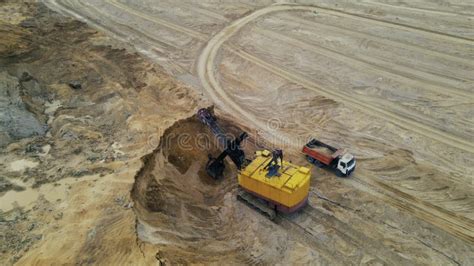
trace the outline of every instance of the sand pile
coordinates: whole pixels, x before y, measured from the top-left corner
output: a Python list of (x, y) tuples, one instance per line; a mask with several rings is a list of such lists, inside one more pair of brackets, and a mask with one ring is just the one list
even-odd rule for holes
[[(188, 258), (195, 262), (205, 262), (220, 261), (224, 258), (234, 262), (253, 262), (257, 259), (271, 262), (278, 257), (274, 252), (284, 249), (286, 233), (255, 211), (237, 201), (235, 195), (237, 184), (235, 167), (227, 162), (223, 180), (214, 180), (205, 173), (208, 152), (216, 156), (220, 150), (211, 131), (194, 117), (177, 122), (162, 135), (160, 147), (152, 154), (144, 158), (144, 166), (137, 176), (131, 195), (135, 202), (135, 209), (139, 222), (137, 226), (138, 236), (144, 241), (159, 245), (163, 248), (164, 257), (173, 258), (179, 254), (184, 263)], [(203, 149), (204, 140), (211, 140), (204, 145), (208, 150)], [(260, 245), (265, 241), (265, 248)]]

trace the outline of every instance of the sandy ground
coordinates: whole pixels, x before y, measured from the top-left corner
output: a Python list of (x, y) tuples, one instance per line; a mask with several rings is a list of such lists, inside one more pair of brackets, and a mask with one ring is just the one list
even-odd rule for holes
[[(31, 119), (30, 111), (37, 119), (28, 136), (6, 137), (9, 144), (2, 155), (2, 195), (3, 225), (20, 244), (26, 238), (28, 245), (2, 248), (2, 261), (21, 264), (61, 262), (98, 263), (216, 263), (277, 264), (300, 263), (323, 264), (398, 264), (471, 265), (474, 260), (474, 204), (473, 197), (474, 133), (472, 128), (474, 113), (474, 5), (466, 1), (396, 1), (388, 0), (342, 1), (177, 1), (126, 0), (84, 1), (50, 0), (43, 3), (63, 17), (43, 8), (35, 13), (24, 4), (2, 3), (1, 27), (8, 35), (0, 46), (5, 63), (0, 77), (32, 95), (20, 97), (28, 108), (19, 105), (17, 114), (25, 119)], [(235, 199), (235, 169), (229, 168), (226, 179), (219, 182), (210, 181), (202, 172), (207, 153), (193, 147), (189, 150), (178, 150), (173, 135), (210, 135), (192, 116), (196, 109), (214, 103), (216, 114), (237, 132), (243, 128), (251, 135), (248, 152), (260, 146), (284, 148), (286, 157), (300, 164), (306, 164), (299, 150), (309, 137), (316, 137), (335, 146), (348, 148), (357, 158), (357, 170), (351, 178), (341, 180), (329, 171), (313, 168), (309, 207), (294, 215), (280, 217), (274, 224)], [(66, 84), (72, 80), (80, 80), (86, 89), (73, 90)], [(65, 17), (72, 17), (88, 23), (96, 31)], [(29, 16), (35, 17), (36, 27), (23, 21)], [(37, 123), (45, 124), (46, 133), (38, 129)]]

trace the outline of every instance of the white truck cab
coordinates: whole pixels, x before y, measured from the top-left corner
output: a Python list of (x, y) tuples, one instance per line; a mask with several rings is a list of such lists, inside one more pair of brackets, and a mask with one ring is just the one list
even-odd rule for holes
[(355, 167), (355, 160), (353, 155), (349, 153), (344, 153), (340, 158), (337, 165), (337, 169), (336, 173), (340, 172), (340, 175), (347, 176), (348, 176), (354, 171)]

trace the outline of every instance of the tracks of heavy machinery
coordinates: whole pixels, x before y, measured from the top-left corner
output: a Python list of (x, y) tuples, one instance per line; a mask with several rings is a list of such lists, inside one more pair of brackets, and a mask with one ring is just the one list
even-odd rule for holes
[(451, 41), (461, 43), (472, 44), (473, 39), (460, 36), (452, 34), (424, 28), (420, 27), (392, 21), (388, 21), (370, 16), (365, 16), (360, 14), (349, 12), (344, 11), (333, 8), (325, 7), (315, 5), (311, 5), (319, 10), (323, 10), (327, 12), (333, 12), (341, 16), (350, 16), (356, 17), (362, 20), (365, 20), (371, 23), (375, 23), (394, 28), (402, 29), (417, 32), (424, 34), (431, 34), (436, 36), (441, 39), (443, 39), (447, 41)]
[[(312, 230), (304, 221), (307, 218), (313, 221), (317, 224), (323, 225), (326, 229), (331, 230), (331, 233), (342, 239), (353, 247), (363, 250), (368, 254), (383, 261), (395, 263), (396, 262), (404, 261), (408, 262), (408, 260), (400, 256), (396, 253), (387, 249), (381, 249), (376, 240), (369, 238), (348, 225), (342, 222), (333, 216), (316, 209), (309, 204), (298, 213), (299, 217), (296, 219), (287, 215), (279, 214), (274, 221), (300, 238), (302, 233), (307, 237), (302, 239), (309, 244), (316, 242), (321, 242), (322, 237), (319, 233)], [(374, 251), (378, 251), (375, 254)], [(337, 253), (334, 255), (338, 256)]]
[(406, 6), (390, 4), (386, 3), (378, 2), (371, 0), (364, 0), (365, 3), (369, 3), (375, 5), (385, 6), (391, 8), (402, 9), (410, 11), (414, 11), (426, 13), (429, 13), (437, 15), (444, 15), (459, 16), (463, 16), (474, 19), (474, 17), (472, 14), (461, 12), (455, 12), (443, 10), (444, 11), (430, 9), (430, 8), (423, 7), (423, 8), (412, 6)]
[(276, 211), (263, 202), (262, 201), (261, 199), (257, 198), (241, 189), (239, 189), (237, 193), (237, 199), (256, 209), (267, 217), (271, 220), (274, 220), (276, 216)]
[[(440, 77), (439, 73), (431, 73), (377, 58), (355, 53), (348, 55), (334, 48), (312, 43), (299, 39), (293, 35), (283, 34), (269, 30), (258, 28), (255, 31), (260, 34), (280, 41), (287, 44), (328, 57), (359, 69), (363, 69), (371, 73), (387, 77), (402, 83), (434, 92), (444, 92), (450, 95), (465, 97), (470, 97), (471, 93), (466, 90), (457, 88), (452, 85), (455, 83), (460, 83), (459, 79), (464, 79), (462, 77), (451, 79)], [(472, 80), (462, 80), (462, 82), (469, 82)]]
[(439, 207), (403, 192), (379, 180), (371, 180), (373, 179), (357, 175), (353, 175), (351, 179), (356, 182), (366, 187), (370, 187), (373, 191), (371, 192), (385, 201), (398, 208), (404, 210), (425, 221), (469, 243), (474, 243), (474, 233), (470, 228), (474, 228), (474, 221), (468, 218), (459, 215), (451, 211)]

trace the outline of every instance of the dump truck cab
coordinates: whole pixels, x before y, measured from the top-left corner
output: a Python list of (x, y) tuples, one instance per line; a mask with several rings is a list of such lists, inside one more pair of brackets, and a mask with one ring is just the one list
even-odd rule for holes
[(354, 171), (355, 167), (355, 159), (353, 155), (349, 153), (344, 153), (339, 159), (336, 167), (337, 169), (336, 174), (340, 173), (343, 176), (348, 176)]

